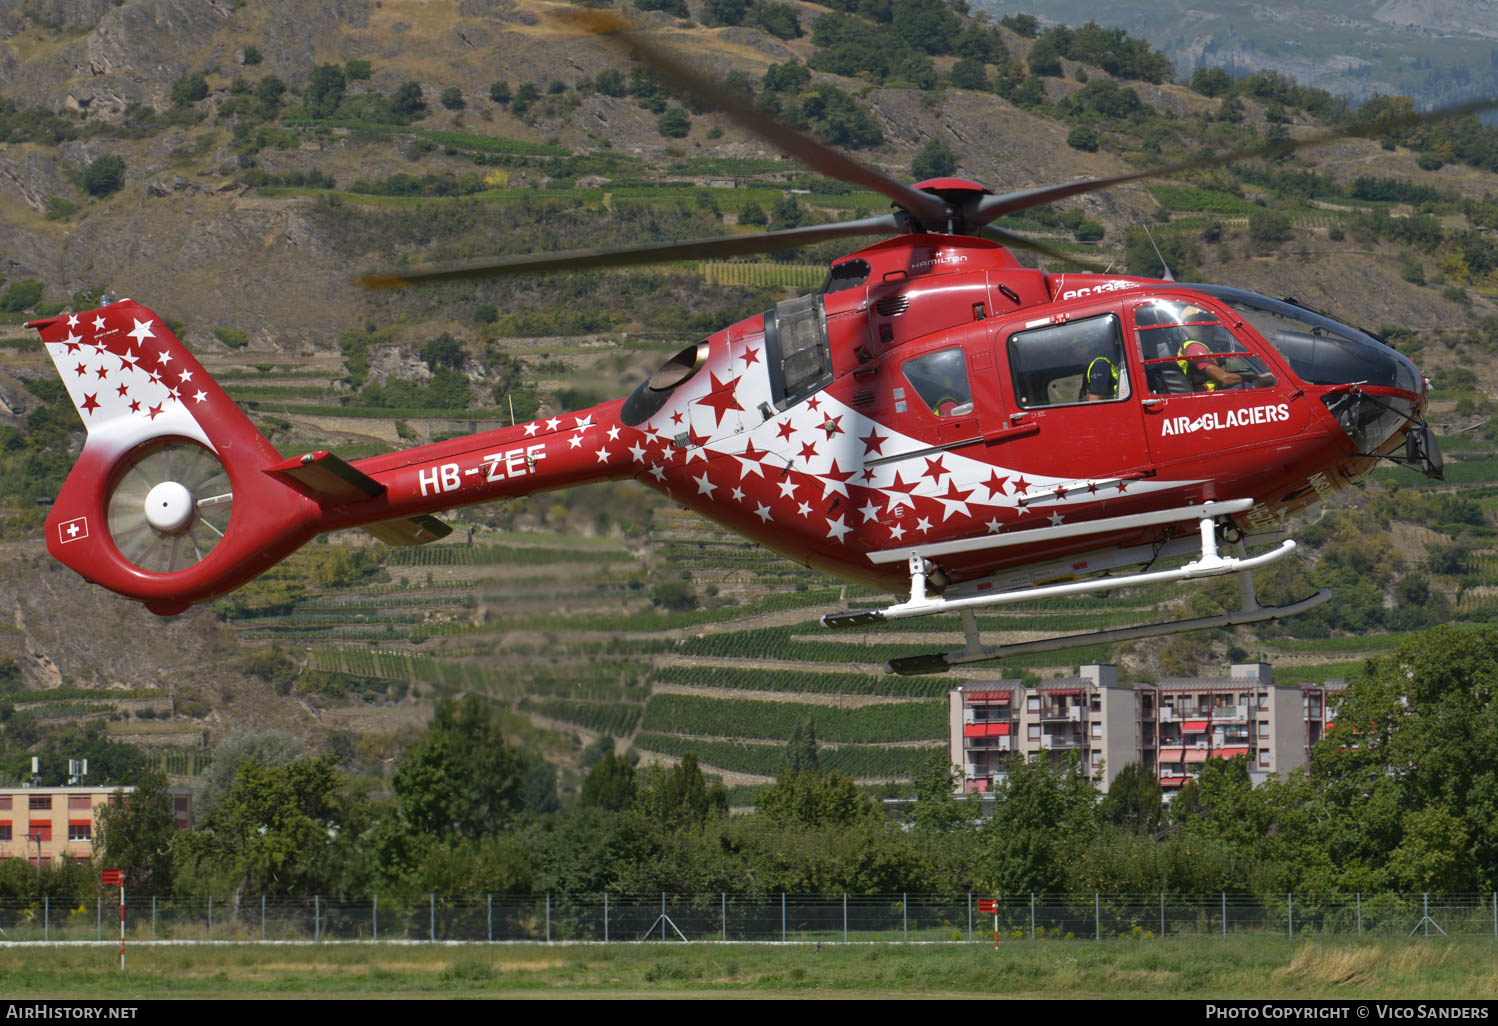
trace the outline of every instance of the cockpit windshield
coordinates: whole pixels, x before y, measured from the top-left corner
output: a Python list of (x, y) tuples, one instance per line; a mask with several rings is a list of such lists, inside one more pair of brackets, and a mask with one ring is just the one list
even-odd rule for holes
[(1423, 376), (1411, 360), (1366, 333), (1293, 304), (1275, 300), (1243, 290), (1213, 285), (1190, 285), (1184, 287), (1210, 296), (1231, 308), (1271, 344), (1288, 363), (1295, 375), (1307, 384), (1324, 385), (1355, 383), (1398, 388), (1417, 394), (1423, 390)]

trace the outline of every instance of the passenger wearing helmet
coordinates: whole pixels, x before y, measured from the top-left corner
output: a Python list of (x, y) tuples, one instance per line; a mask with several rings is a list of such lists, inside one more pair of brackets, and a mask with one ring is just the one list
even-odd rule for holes
[(1214, 391), (1218, 389), (1240, 386), (1258, 376), (1253, 374), (1230, 371), (1221, 366), (1214, 358), (1213, 350), (1205, 343), (1195, 339), (1189, 339), (1180, 346), (1177, 355), (1177, 363), (1190, 380), (1194, 390)]

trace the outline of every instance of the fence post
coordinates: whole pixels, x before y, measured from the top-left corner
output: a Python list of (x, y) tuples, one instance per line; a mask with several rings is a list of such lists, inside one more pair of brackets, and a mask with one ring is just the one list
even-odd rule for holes
[(320, 895), (314, 895), (314, 937), (315, 941), (320, 941), (321, 916)]
[(546, 896), (546, 939), (547, 943), (551, 943), (551, 905), (549, 892)]
[(1422, 921), (1424, 925), (1424, 935), (1427, 939), (1430, 936), (1429, 931), (1430, 924), (1429, 909), (1429, 896), (1428, 892), (1423, 892), (1423, 910)]
[(1165, 895), (1163, 890), (1160, 895), (1160, 937), (1163, 941), (1166, 935), (1166, 923), (1165, 900)]
[(726, 942), (726, 892), (720, 892), (721, 928), (721, 940)]
[(908, 942), (908, 892), (902, 892), (902, 923), (903, 941)]
[(608, 895), (606, 890), (604, 896), (603, 914), (604, 942), (607, 943), (609, 939), (608, 904)]
[(1035, 908), (1035, 895), (1033, 891), (1030, 894), (1030, 939), (1033, 940), (1035, 935), (1035, 921), (1036, 917)]
[(783, 943), (787, 940), (786, 919), (786, 894), (782, 891), (782, 941)]
[(1362, 933), (1361, 920), (1361, 895), (1359, 891), (1356, 896), (1357, 906), (1356, 916), (1357, 918), (1357, 934), (1360, 938)]
[(848, 941), (848, 908), (847, 893), (843, 892), (843, 939), (845, 943)]
[(207, 935), (210, 942), (212, 941), (212, 934), (213, 918), (212, 914), (213, 906), (213, 900), (210, 894), (208, 899), (207, 908)]
[(434, 893), (429, 893), (429, 939), (435, 943), (435, 897)]
[(152, 940), (157, 940), (157, 898), (154, 894), (152, 897)]
[(102, 896), (96, 896), (96, 926), (97, 940), (102, 942)]
[(1287, 904), (1288, 938), (1293, 940), (1293, 892), (1287, 892)]
[(1095, 941), (1100, 942), (1101, 936), (1100, 893), (1095, 892)]
[(378, 894), (372, 895), (372, 926), (373, 940), (378, 942)]
[(1494, 924), (1494, 933), (1495, 939), (1498, 939), (1498, 892), (1494, 892), (1491, 896)]
[(486, 930), (487, 940), (493, 942), (492, 894), (486, 894)]
[(969, 891), (967, 894), (967, 901), (968, 941), (971, 942), (973, 938), (973, 920), (972, 895)]
[(1227, 906), (1226, 901), (1225, 890), (1222, 894), (1222, 935), (1226, 938), (1228, 931)]
[(262, 941), (267, 940), (267, 896), (262, 893), (261, 910)]
[(44, 941), (50, 941), (50, 896), (44, 896)]

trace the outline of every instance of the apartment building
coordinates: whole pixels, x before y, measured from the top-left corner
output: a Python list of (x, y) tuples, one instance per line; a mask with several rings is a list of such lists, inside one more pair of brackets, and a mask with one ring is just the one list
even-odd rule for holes
[[(0, 788), (0, 858), (22, 858), (34, 864), (45, 866), (68, 861), (86, 863), (92, 856), (94, 839), (98, 836), (101, 812), (122, 791), (126, 801), (135, 788), (74, 786), (70, 787), (22, 787)], [(192, 824), (191, 791), (174, 788), (172, 794), (176, 829), (189, 829)]]
[(1074, 753), (1104, 793), (1122, 766), (1137, 762), (1155, 774), (1168, 795), (1196, 776), (1208, 759), (1245, 756), (1256, 781), (1307, 764), (1310, 747), (1330, 728), (1338, 684), (1299, 686), (1274, 684), (1268, 664), (1239, 664), (1224, 678), (1168, 679), (1157, 685), (1118, 684), (1116, 666), (1083, 665), (1080, 677), (1051, 679), (1030, 687), (1017, 680), (970, 682), (949, 691), (949, 748), (954, 765), (961, 767), (963, 793), (987, 792), (1015, 760), (1049, 759), (1060, 763)]

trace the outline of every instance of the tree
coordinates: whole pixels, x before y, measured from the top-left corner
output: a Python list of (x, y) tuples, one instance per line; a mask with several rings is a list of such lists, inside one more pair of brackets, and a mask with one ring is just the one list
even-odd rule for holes
[[(273, 769), (303, 758), (306, 754), (305, 744), (298, 736), (286, 731), (273, 729), (259, 732), (244, 732), (232, 734), (214, 748), (210, 762), (202, 774), (194, 793), (197, 814), (200, 819), (207, 818), (220, 799), (232, 788), (241, 767), (250, 762), (258, 762)], [(279, 655), (273, 648), (272, 655)], [(251, 667), (250, 672), (259, 672)]]
[(1096, 834), (1097, 795), (1090, 781), (1083, 775), (1075, 755), (1067, 766), (1054, 767), (1042, 761), (1018, 762), (1010, 769), (1006, 783), (995, 791), (995, 812), (983, 826), (978, 880), (982, 887), (1005, 895), (1059, 890), (1065, 877), (1065, 855), (1069, 845), (1084, 843)]
[(113, 154), (107, 154), (96, 159), (90, 163), (83, 173), (82, 187), (92, 196), (99, 197), (107, 196), (119, 190), (125, 184), (126, 166), (123, 158)]
[(231, 786), (197, 830), (177, 834), (172, 843), (179, 874), (194, 893), (231, 893), (237, 900), (245, 894), (316, 894), (337, 890), (354, 840), (363, 825), (364, 810), (345, 795), (344, 781), (336, 771), (334, 757), (329, 755), (272, 768), (256, 760), (241, 766)]
[(919, 151), (912, 163), (912, 175), (918, 181), (952, 176), (956, 170), (957, 164), (956, 155), (944, 140), (934, 137)]
[(679, 106), (673, 106), (660, 115), (657, 122), (658, 131), (663, 136), (669, 138), (682, 138), (690, 133), (690, 119), (685, 109)]
[(205, 75), (201, 72), (195, 72), (183, 76), (174, 82), (171, 91), (171, 97), (175, 105), (184, 107), (203, 99), (208, 95), (208, 88)]
[(403, 119), (415, 120), (425, 114), (427, 108), (419, 82), (409, 81), (402, 84), (391, 97), (390, 106), (392, 113)]
[(1224, 69), (1215, 67), (1201, 67), (1194, 71), (1189, 81), (1189, 87), (1194, 91), (1202, 95), (1215, 98), (1228, 92), (1232, 87), (1232, 79)]
[(156, 895), (171, 893), (173, 875), (171, 844), (175, 829), (174, 805), (165, 774), (158, 770), (150, 770), (141, 776), (133, 793), (116, 792), (100, 814), (100, 831), (95, 843), (96, 853), (107, 867), (124, 870), (126, 883), (133, 893)]
[(328, 118), (334, 115), (343, 99), (346, 87), (346, 80), (342, 69), (336, 65), (326, 64), (316, 66), (309, 75), (308, 83), (303, 95), (303, 100), (309, 116), (316, 118)]
[(862, 793), (852, 779), (837, 771), (825, 774), (812, 770), (797, 770), (785, 773), (761, 793), (756, 801), (757, 812), (776, 826), (845, 827), (854, 823), (875, 818), (879, 812), (872, 799)]
[(1104, 822), (1140, 833), (1152, 833), (1158, 828), (1162, 813), (1162, 793), (1156, 776), (1138, 763), (1129, 763), (1121, 768), (1111, 784), (1100, 805), (1100, 817)]
[(750, 199), (739, 212), (738, 223), (742, 225), (764, 226), (768, 224), (768, 218), (763, 209), (754, 201)]
[(709, 27), (728, 26), (736, 26), (742, 24), (749, 10), (749, 0), (705, 0), (701, 10), (701, 19), (703, 24)]
[(634, 767), (627, 758), (619, 757), (609, 750), (584, 779), (579, 796), (579, 804), (585, 807), (603, 809), (614, 812), (622, 811), (633, 804), (638, 792)]
[(1072, 128), (1067, 135), (1066, 141), (1069, 146), (1087, 152), (1095, 152), (1099, 147), (1102, 138), (1096, 127), (1089, 123), (1083, 123)]
[(1255, 245), (1263, 247), (1277, 246), (1294, 236), (1289, 216), (1282, 211), (1266, 209), (1260, 209), (1252, 212), (1249, 217), (1249, 237)]
[(463, 96), (461, 88), (454, 86), (449, 86), (443, 90), (440, 96), (440, 101), (446, 109), (455, 111), (464, 109), (466, 105)]
[[(511, 100), (512, 96), (510, 87), (508, 83), (504, 81), (495, 81), (489, 88), (489, 95), (491, 100), (496, 103), (502, 105), (508, 104)], [(601, 87), (598, 91), (602, 92)]]
[(786, 773), (819, 772), (820, 768), (814, 720), (809, 718), (795, 727), (786, 747)]
[(974, 58), (962, 58), (954, 65), (950, 74), (951, 84), (957, 88), (982, 91), (987, 89), (988, 85), (986, 70), (986, 66), (983, 60)]
[(933, 751), (914, 780), (916, 799), (911, 815), (917, 829), (927, 832), (944, 832), (961, 824), (968, 815), (956, 796), (960, 786), (960, 774), (950, 761), (946, 749)]
[(460, 704), (448, 699), (440, 700), (428, 732), (405, 752), (392, 786), (411, 828), (439, 837), (453, 836), (476, 839), (499, 833), (522, 806), (522, 789), (527, 763), (522, 753), (505, 743), (497, 711), (477, 695), (470, 695)]
[(678, 765), (653, 771), (640, 795), (639, 806), (645, 816), (660, 825), (672, 828), (699, 828), (710, 818), (727, 813), (727, 792), (720, 784), (709, 787), (701, 771), (695, 753), (687, 752)]

